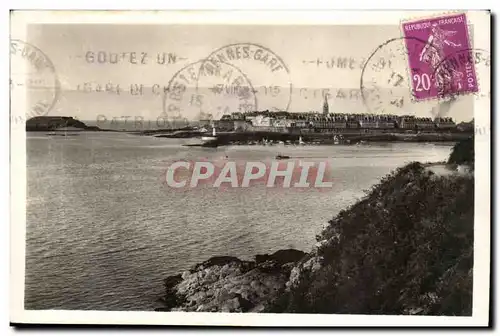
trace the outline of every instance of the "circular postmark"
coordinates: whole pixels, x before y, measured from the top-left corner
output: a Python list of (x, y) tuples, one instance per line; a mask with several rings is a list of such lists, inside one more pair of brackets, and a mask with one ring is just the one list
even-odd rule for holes
[[(420, 64), (412, 64), (410, 69), (409, 56), (416, 53), (421, 53), (424, 48), (434, 48), (434, 46), (426, 41), (415, 37), (398, 37), (389, 40), (378, 46), (367, 59), (362, 69), (360, 81), (361, 94), (364, 105), (369, 113), (378, 114), (401, 114), (402, 111), (406, 114), (413, 114), (418, 111), (427, 108), (431, 109), (438, 102), (429, 100), (427, 101), (416, 102), (412, 84), (409, 80), (411, 73), (416, 73), (420, 72)], [(381, 67), (380, 60), (385, 60), (385, 65)]]
[(466, 48), (454, 52), (447, 55), (434, 67), (431, 79), (435, 81), (439, 97), (442, 98), (446, 97), (455, 100), (460, 96), (473, 93), (476, 99), (485, 98), (490, 98), (490, 81), (489, 70), (491, 59), (490, 53), (486, 50), (482, 49)]
[(10, 80), (11, 100), (16, 103), (21, 102), (25, 103), (24, 107), (26, 119), (34, 117), (47, 115), (51, 111), (58, 101), (60, 93), (60, 84), (53, 64), (46, 54), (32, 44), (16, 39), (10, 39), (10, 53), (11, 69)]
[(289, 69), (281, 57), (270, 49), (259, 44), (251, 43), (236, 43), (223, 46), (215, 50), (205, 58), (204, 64), (209, 64), (215, 66), (219, 63), (225, 63), (235, 66), (248, 76), (252, 83), (254, 88), (254, 92), (260, 104), (260, 107), (272, 111), (288, 111), (291, 104), (292, 96), (292, 86)]
[(215, 66), (203, 60), (189, 64), (175, 73), (169, 81), (163, 97), (163, 117), (170, 122), (180, 124), (187, 124), (189, 120), (210, 120), (219, 119), (225, 114), (256, 110), (258, 106), (257, 98), (252, 84), (245, 73), (236, 66), (225, 62), (220, 62)]

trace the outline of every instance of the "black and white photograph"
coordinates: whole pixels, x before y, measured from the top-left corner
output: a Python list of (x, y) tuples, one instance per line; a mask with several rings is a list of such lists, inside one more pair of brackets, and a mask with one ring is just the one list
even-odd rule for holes
[(141, 11), (14, 11), (10, 14), (11, 257), (11, 324), (64, 324), (263, 326), (373, 326), (406, 325), (483, 326), (489, 322), (490, 262), (491, 14), (488, 10), (434, 11), (267, 12)]

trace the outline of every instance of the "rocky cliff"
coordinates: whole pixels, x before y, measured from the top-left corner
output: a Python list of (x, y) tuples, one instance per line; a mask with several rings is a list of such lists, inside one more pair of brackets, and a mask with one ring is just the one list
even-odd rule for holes
[[(246, 312), (260, 312), (384, 314), (470, 315), (472, 311), (472, 286), (474, 223), (474, 176), (458, 174), (437, 175), (419, 163), (411, 163), (388, 175), (370, 190), (364, 198), (347, 209), (339, 212), (318, 236), (316, 246), (307, 254), (294, 250), (280, 251), (271, 256), (257, 257), (255, 261), (242, 261), (234, 257), (213, 258), (180, 275), (167, 278), (163, 310)], [(457, 145), (454, 151), (464, 149), (463, 145)], [(465, 161), (474, 161), (470, 155)]]
[(254, 261), (244, 261), (234, 257), (221, 256), (212, 258), (181, 274), (168, 277), (165, 281), (166, 294), (162, 300), (164, 307), (156, 309), (162, 311), (195, 311), (218, 312), (261, 312), (284, 292), (291, 270), (298, 261), (306, 255), (304, 252), (292, 249), (278, 251), (270, 255), (257, 255)]
[(439, 176), (427, 170), (420, 163), (411, 163), (385, 178), (371, 190), (365, 198), (339, 214), (329, 222), (328, 227), (317, 237), (318, 243), (315, 249), (292, 270), (286, 293), (269, 310), (278, 312), (377, 314), (393, 314), (470, 315), (472, 311), (472, 290), (474, 181), (472, 176), (456, 175)]

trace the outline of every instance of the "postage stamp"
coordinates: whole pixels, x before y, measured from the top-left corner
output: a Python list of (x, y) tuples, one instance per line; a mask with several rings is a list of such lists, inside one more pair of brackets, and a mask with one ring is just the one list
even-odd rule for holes
[[(462, 52), (463, 62), (444, 62), (449, 56), (461, 51), (470, 50), (472, 46), (470, 41), (468, 31), (466, 14), (458, 14), (406, 22), (402, 26), (407, 49), (418, 52), (408, 52), (408, 60), (409, 64), (413, 97), (417, 100), (422, 100), (434, 98), (442, 98), (453, 95), (478, 92), (478, 84), (473, 62), (471, 62), (472, 52)], [(415, 45), (417, 40), (408, 38), (413, 37), (427, 42), (422, 46)]]
[(60, 93), (60, 85), (55, 68), (48, 56), (37, 47), (24, 41), (16, 39), (11, 39), (10, 44), (10, 52), (11, 68), (10, 81), (11, 99), (15, 100), (15, 96), (22, 95), (26, 98), (25, 115), (26, 119), (34, 117), (47, 115), (51, 111), (58, 101)]
[[(368, 113), (383, 114), (413, 114), (426, 109), (432, 118), (447, 116), (451, 106), (462, 94), (473, 93), (475, 100), (489, 98), (489, 91), (481, 88), (490, 88), (489, 77), (491, 58), (488, 51), (480, 48), (468, 49), (458, 48), (444, 57), (440, 62), (436, 63), (434, 68), (423, 62), (415, 62), (409, 70), (408, 61), (412, 55), (418, 54), (425, 48), (435, 51), (436, 47), (421, 38), (408, 36), (389, 39), (377, 47), (367, 59), (362, 69), (360, 83), (360, 90), (363, 103)], [(469, 69), (474, 67), (475, 78), (481, 77), (481, 83), (477, 83), (477, 92), (457, 90), (451, 81), (443, 80), (427, 87), (427, 82), (425, 82), (425, 91), (417, 91), (422, 97), (426, 93), (428, 98), (416, 99), (412, 74), (422, 74), (423, 81), (442, 75), (450, 74), (464, 68)], [(385, 65), (381, 67), (381, 59)], [(419, 87), (423, 89), (422, 82)]]

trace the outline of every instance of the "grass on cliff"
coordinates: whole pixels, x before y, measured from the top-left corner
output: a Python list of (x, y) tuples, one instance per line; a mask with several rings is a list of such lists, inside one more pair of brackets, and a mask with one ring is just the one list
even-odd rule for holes
[[(337, 215), (317, 238), (323, 244), (315, 253), (322, 258), (322, 267), (314, 273), (302, 272), (298, 286), (279, 300), (271, 310), (277, 312), (379, 314), (472, 315), (472, 284), (474, 224), (474, 176), (451, 175), (438, 176), (427, 170), (419, 163), (411, 163), (384, 178), (370, 190), (365, 198)], [(454, 153), (459, 150), (469, 154), (452, 154), (464, 161), (472, 162), (469, 145), (455, 145)]]

